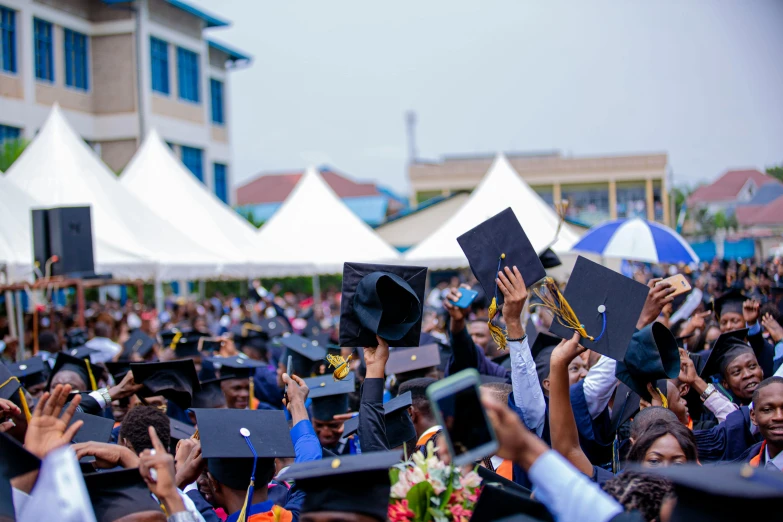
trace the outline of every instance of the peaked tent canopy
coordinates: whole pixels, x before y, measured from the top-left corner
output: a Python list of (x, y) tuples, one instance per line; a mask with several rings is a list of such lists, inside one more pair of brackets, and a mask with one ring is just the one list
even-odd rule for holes
[[(96, 270), (100, 273), (110, 273), (116, 278), (132, 278), (170, 280), (220, 277), (227, 260), (201, 246), (196, 238), (190, 238), (160, 217), (149, 207), (122, 187), (116, 177), (67, 123), (59, 107), (56, 103), (46, 121), (35, 138), (6, 173), (6, 180), (36, 198), (43, 207), (68, 206), (91, 206), (93, 232), (96, 248)], [(146, 263), (137, 265), (113, 264), (110, 257), (101, 247), (106, 244), (117, 245), (134, 256), (153, 261), (152, 266)]]
[[(463, 206), (438, 229), (416, 246), (405, 253), (404, 258), (407, 263), (425, 265), (432, 269), (467, 267), (468, 262), (457, 241), (457, 237), (508, 207), (511, 207), (534, 248), (540, 253), (555, 239), (559, 218), (554, 210), (541, 199), (518, 174), (510, 164), (504, 155), (500, 154), (496, 158), (489, 170)], [(567, 252), (579, 238), (567, 225), (563, 225), (557, 240), (552, 247), (556, 252)]]
[(171, 224), (191, 237), (199, 238), (199, 242), (210, 246), (236, 262), (224, 267), (223, 275), (241, 278), (255, 275), (259, 270), (250, 270), (250, 266), (261, 254), (256, 229), (208, 190), (178, 159), (153, 129), (120, 177), (120, 184), (148, 205)]
[(264, 276), (287, 276), (325, 274), (342, 272), (343, 263), (347, 261), (375, 263), (392, 263), (399, 260), (399, 255), (395, 249), (386, 243), (365, 223), (354, 214), (339, 198), (314, 168), (309, 168), (278, 210), (258, 232), (259, 240), (264, 250), (264, 255), (260, 261), (264, 266)]

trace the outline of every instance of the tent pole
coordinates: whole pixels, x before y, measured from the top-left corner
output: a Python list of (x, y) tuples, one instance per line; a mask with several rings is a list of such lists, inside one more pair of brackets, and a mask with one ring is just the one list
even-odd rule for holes
[(189, 288), (188, 281), (186, 280), (180, 280), (178, 286), (178, 295), (181, 296), (188, 296), (189, 292)]
[(20, 361), (24, 359), (25, 351), (25, 346), (24, 341), (25, 337), (24, 318), (24, 314), (22, 308), (22, 294), (23, 290), (15, 292), (17, 322), (18, 326), (18, 340), (17, 361)]
[(164, 300), (163, 285), (161, 280), (156, 279), (154, 283), (155, 306), (158, 314), (162, 312), (164, 308)]
[(317, 306), (321, 304), (321, 299), (320, 280), (318, 274), (314, 274), (312, 278), (313, 288), (314, 302)]
[(9, 330), (11, 337), (17, 337), (16, 331), (17, 332), (15, 316), (14, 296), (11, 291), (5, 291), (5, 299)]
[(199, 283), (199, 296), (202, 301), (205, 297), (206, 291), (206, 280), (200, 280)]

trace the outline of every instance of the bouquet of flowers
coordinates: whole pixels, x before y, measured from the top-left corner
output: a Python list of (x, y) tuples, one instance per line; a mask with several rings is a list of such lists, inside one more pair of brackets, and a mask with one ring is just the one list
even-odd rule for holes
[(397, 465), (390, 470), (392, 488), (388, 516), (389, 522), (469, 522), (480, 493), (481, 477), (473, 470), (464, 474), (457, 468), (445, 464), (436, 457), (433, 442), (428, 442), (426, 449), (426, 455), (420, 452), (414, 454), (411, 461), (407, 461)]

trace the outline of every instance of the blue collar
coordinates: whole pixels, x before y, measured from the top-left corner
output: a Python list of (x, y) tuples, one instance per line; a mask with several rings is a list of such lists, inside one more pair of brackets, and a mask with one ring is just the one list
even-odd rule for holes
[[(273, 501), (267, 501), (252, 505), (248, 509), (246, 515), (248, 518), (252, 515), (268, 512), (272, 510), (274, 506)], [(235, 522), (238, 520), (240, 512), (238, 511), (228, 516), (225, 522)]]

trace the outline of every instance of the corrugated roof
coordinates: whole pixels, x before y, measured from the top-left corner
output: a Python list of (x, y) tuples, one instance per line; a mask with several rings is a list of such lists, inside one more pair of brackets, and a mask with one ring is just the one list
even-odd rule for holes
[(745, 205), (736, 207), (736, 214), (738, 222), (741, 226), (770, 225), (778, 225), (783, 224), (783, 195), (764, 205)]
[[(276, 203), (284, 201), (299, 181), (305, 171), (294, 171), (296, 172), (263, 174), (251, 181), (237, 188), (236, 193), (236, 202), (237, 206), (267, 203)], [(330, 169), (322, 169), (320, 173), (325, 181), (340, 198), (345, 198), (380, 195), (375, 185), (371, 183), (358, 183), (343, 176)]]
[(700, 187), (694, 191), (688, 199), (689, 204), (731, 200), (737, 197), (741, 190), (750, 179), (759, 187), (778, 180), (755, 169), (749, 169), (747, 170), (729, 170), (711, 184)]
[(230, 22), (220, 18), (181, 0), (166, 0), (167, 3), (199, 18), (206, 22), (206, 27), (225, 27), (230, 25)]

